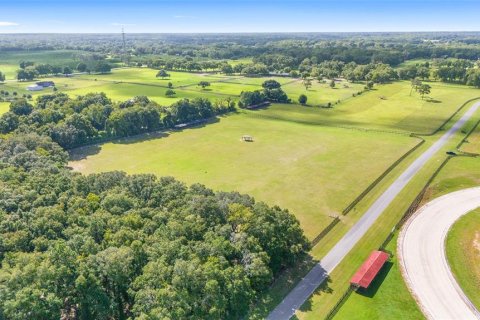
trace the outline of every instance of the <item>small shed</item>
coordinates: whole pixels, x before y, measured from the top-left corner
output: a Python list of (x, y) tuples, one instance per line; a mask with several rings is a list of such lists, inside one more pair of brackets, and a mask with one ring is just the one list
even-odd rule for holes
[(371, 283), (377, 275), (385, 263), (389, 258), (389, 254), (385, 252), (381, 251), (373, 251), (368, 258), (357, 271), (351, 279), (350, 281), (351, 285), (358, 288), (362, 288), (367, 289)]
[(247, 135), (243, 135), (242, 137), (242, 141), (248, 142), (252, 142), (254, 141), (252, 136)]

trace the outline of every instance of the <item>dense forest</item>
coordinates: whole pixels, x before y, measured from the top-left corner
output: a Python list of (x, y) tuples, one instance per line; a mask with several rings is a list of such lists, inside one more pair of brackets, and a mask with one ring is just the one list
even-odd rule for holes
[[(197, 35), (193, 34), (127, 34), (124, 47), (120, 34), (88, 35), (63, 35), (59, 34), (43, 35), (0, 35), (0, 48), (4, 53), (15, 52), (38, 52), (42, 50), (71, 50), (72, 62), (66, 65), (20, 61), (17, 80), (31, 80), (38, 77), (83, 72), (105, 73), (115, 66), (145, 66), (156, 69), (195, 72), (219, 72), (227, 74), (242, 74), (247, 76), (274, 75), (297, 77), (328, 78), (343, 77), (350, 81), (371, 81), (379, 83), (401, 79), (432, 79), (480, 86), (478, 62), (480, 55), (480, 42), (476, 32), (459, 33), (366, 33), (324, 34), (320, 33), (276, 34)], [(401, 64), (412, 59), (430, 60), (428, 64)]]
[[(104, 95), (89, 95), (74, 100), (59, 94), (40, 98), (34, 107), (23, 101), (12, 105), (11, 110), (2, 120), (15, 118), (18, 127), (0, 138), (0, 275), (0, 319), (16, 320), (33, 319), (237, 319), (243, 316), (260, 292), (267, 289), (279, 272), (291, 265), (308, 249), (308, 243), (295, 217), (287, 211), (258, 202), (249, 196), (236, 193), (214, 192), (197, 183), (189, 187), (171, 178), (157, 178), (150, 174), (128, 176), (121, 171), (85, 176), (66, 169), (67, 152), (52, 140), (58, 139), (59, 130), (66, 130), (65, 135), (90, 134), (102, 128), (104, 120), (113, 129), (112, 119), (133, 116), (138, 110), (136, 121), (158, 111), (158, 106), (143, 97), (118, 105), (112, 105)], [(176, 116), (190, 117), (192, 113), (183, 114), (185, 108), (199, 111), (184, 101), (177, 104)]]

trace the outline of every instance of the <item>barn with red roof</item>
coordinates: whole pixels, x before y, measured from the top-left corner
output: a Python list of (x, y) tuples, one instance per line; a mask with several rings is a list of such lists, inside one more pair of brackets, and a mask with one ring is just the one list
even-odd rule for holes
[(369, 257), (362, 265), (353, 276), (350, 281), (351, 285), (358, 288), (362, 288), (367, 289), (375, 278), (385, 263), (389, 258), (389, 254), (385, 252), (381, 251), (373, 251)]

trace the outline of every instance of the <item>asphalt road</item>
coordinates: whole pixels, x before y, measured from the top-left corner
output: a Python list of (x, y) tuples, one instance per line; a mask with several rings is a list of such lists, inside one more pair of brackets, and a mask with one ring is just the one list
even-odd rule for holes
[(427, 319), (480, 319), (480, 313), (467, 298), (459, 286), (450, 270), (445, 253), (445, 242), (448, 231), (455, 221), (465, 214), (480, 206), (480, 187), (454, 192), (433, 200), (423, 207), (410, 219), (402, 230), (398, 244), (398, 248), (401, 265), (402, 273), (410, 290), (415, 297)]
[(437, 141), (411, 164), (390, 186), (373, 204), (359, 220), (344, 236), (326, 255), (321, 261), (312, 268), (309, 272), (268, 316), (267, 320), (289, 320), (301, 306), (326, 279), (327, 277), (365, 234), (378, 218), (410, 181), (433, 155), (439, 151), (448, 141), (468, 120), (480, 106), (480, 102), (477, 102)]

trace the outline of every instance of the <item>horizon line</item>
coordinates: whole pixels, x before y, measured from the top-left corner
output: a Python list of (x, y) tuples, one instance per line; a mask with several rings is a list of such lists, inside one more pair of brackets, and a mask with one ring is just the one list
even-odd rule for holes
[[(391, 30), (393, 31), (242, 31), (220, 32), (211, 31), (197, 32), (178, 31), (176, 32), (143, 32), (133, 31), (124, 33), (133, 34), (174, 34), (351, 34), (374, 33), (378, 34), (393, 33), (478, 33), (480, 30), (426, 30), (404, 31), (397, 31)], [(0, 32), (0, 35), (12, 35), (16, 34), (23, 35), (32, 35), (36, 34), (41, 35), (52, 35), (85, 34), (117, 34), (117, 32)], [(122, 32), (120, 29), (118, 33)]]

